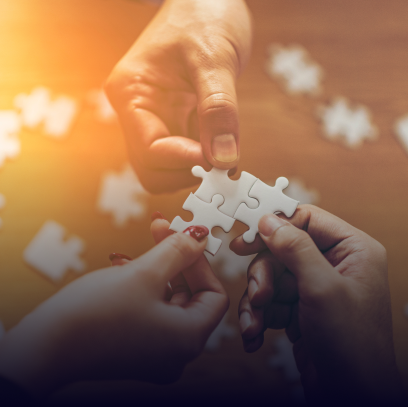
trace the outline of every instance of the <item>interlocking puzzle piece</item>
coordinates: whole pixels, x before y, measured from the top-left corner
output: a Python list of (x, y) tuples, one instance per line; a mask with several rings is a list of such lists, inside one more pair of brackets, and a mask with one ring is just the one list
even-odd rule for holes
[(232, 239), (229, 234), (226, 234), (216, 229), (213, 234), (216, 238), (220, 238), (222, 242), (221, 246), (215, 257), (212, 256), (206, 253), (205, 254), (212, 268), (219, 277), (225, 280), (232, 282), (239, 280), (241, 278), (246, 277), (248, 267), (255, 255), (245, 256), (240, 256), (234, 253), (229, 247), (229, 245)]
[(296, 200), (301, 204), (312, 204), (314, 205), (318, 203), (319, 199), (319, 193), (315, 189), (311, 189), (307, 188), (303, 182), (299, 179), (295, 178), (291, 178), (289, 185), (285, 190), (285, 194), (289, 197)]
[(98, 202), (98, 207), (102, 212), (109, 213), (113, 215), (115, 225), (118, 227), (123, 227), (129, 219), (140, 219), (144, 217), (146, 213), (147, 200), (148, 194), (141, 184), (130, 164), (126, 164), (121, 173), (110, 172), (104, 175), (101, 186)]
[(299, 203), (299, 202), (286, 196), (282, 191), (288, 186), (289, 182), (285, 177), (278, 178), (274, 187), (272, 187), (259, 180), (258, 179), (248, 194), (259, 200), (259, 207), (255, 209), (248, 208), (245, 204), (241, 204), (238, 208), (234, 216), (235, 219), (240, 221), (249, 226), (249, 230), (243, 234), (243, 240), (247, 243), (251, 243), (253, 242), (258, 231), (258, 224), (263, 215), (279, 212), (283, 212), (287, 217), (291, 217), (295, 211)]
[(85, 264), (80, 257), (80, 253), (84, 250), (84, 244), (83, 240), (77, 237), (73, 236), (68, 239), (64, 240), (65, 232), (64, 227), (54, 221), (47, 221), (32, 240), (24, 251), (23, 256), (26, 262), (33, 267), (55, 282), (59, 282), (70, 268), (79, 273), (85, 271)]
[[(4, 195), (0, 194), (0, 209), (2, 209), (5, 205), (6, 201)], [(0, 229), (3, 223), (2, 219), (0, 217)]]
[(224, 203), (220, 206), (219, 210), (226, 215), (233, 217), (236, 210), (241, 203), (246, 203), (248, 207), (255, 209), (258, 205), (258, 202), (254, 199), (248, 196), (249, 191), (256, 181), (256, 177), (246, 172), (242, 172), (240, 179), (235, 181), (230, 179), (228, 176), (228, 170), (222, 170), (214, 167), (208, 172), (204, 170), (201, 166), (195, 166), (192, 170), (192, 174), (203, 179), (203, 181), (200, 186), (194, 194), (203, 201), (210, 203), (214, 195), (221, 194), (224, 198)]
[(109, 123), (114, 122), (117, 116), (115, 111), (111, 105), (105, 93), (102, 89), (93, 89), (88, 93), (87, 98), (89, 104), (93, 107), (95, 111), (95, 115), (98, 120), (105, 123)]
[(408, 115), (405, 116), (401, 118), (396, 122), (394, 127), (395, 133), (398, 139), (407, 153), (408, 153)]
[(3, 111), (0, 111), (0, 168), (7, 158), (13, 158), (17, 156), (20, 152), (20, 141), (18, 138), (18, 133), (21, 127), (21, 122), (19, 117), (17, 113), (11, 110), (7, 110)]
[(351, 148), (356, 148), (362, 145), (364, 140), (372, 141), (376, 139), (378, 135), (378, 129), (371, 123), (371, 115), (369, 111), (366, 107), (360, 105), (353, 108), (349, 106), (349, 102), (344, 98), (337, 98), (328, 106), (321, 106), (318, 110), (318, 115), (322, 121), (324, 133), (327, 139), (334, 141), (338, 139), (342, 141), (345, 146)]
[(219, 350), (221, 346), (222, 341), (224, 338), (231, 339), (235, 338), (237, 334), (237, 329), (233, 326), (228, 324), (227, 319), (228, 321), (228, 312), (223, 318), (219, 324), (212, 333), (208, 339), (205, 346), (205, 350), (210, 352), (214, 352)]
[(29, 95), (25, 94), (20, 94), (16, 96), (14, 101), (15, 107), (20, 110), (23, 125), (29, 128), (34, 128), (43, 123), (45, 134), (56, 138), (60, 138), (68, 133), (76, 115), (78, 110), (77, 102), (73, 99), (65, 96), (61, 96), (52, 101), (50, 92), (47, 88), (41, 87), (37, 87)]
[(294, 94), (301, 93), (318, 94), (321, 88), (320, 84), (323, 76), (322, 68), (312, 60), (305, 49), (298, 45), (293, 45), (286, 48), (280, 45), (274, 44), (268, 48), (268, 53), (269, 57), (266, 66), (267, 73), (274, 78), (276, 78), (282, 82), (286, 88), (287, 92)]
[(210, 231), (206, 247), (206, 250), (213, 255), (215, 255), (221, 246), (222, 241), (219, 239), (214, 237), (211, 232), (212, 228), (219, 226), (226, 232), (230, 231), (235, 221), (235, 219), (228, 216), (218, 210), (218, 208), (224, 201), (223, 196), (218, 194), (213, 196), (211, 203), (204, 202), (195, 195), (191, 193), (183, 205), (183, 209), (190, 211), (194, 214), (193, 220), (189, 222), (185, 222), (181, 217), (177, 216), (172, 222), (169, 229), (170, 229), (176, 232), (183, 232), (187, 227), (195, 225), (202, 225), (207, 227)]
[(281, 335), (276, 338), (275, 342), (275, 346), (277, 350), (277, 354), (273, 356), (269, 359), (268, 364), (273, 368), (281, 368), (283, 369), (286, 380), (290, 382), (294, 382), (299, 380), (300, 376), (293, 353), (293, 345), (289, 340), (286, 335)]

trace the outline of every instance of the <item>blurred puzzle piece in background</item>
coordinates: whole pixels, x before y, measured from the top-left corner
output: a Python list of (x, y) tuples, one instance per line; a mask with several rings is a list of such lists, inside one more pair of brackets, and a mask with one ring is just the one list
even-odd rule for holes
[(323, 76), (323, 70), (317, 63), (312, 60), (305, 48), (299, 45), (292, 45), (287, 47), (277, 44), (273, 44), (268, 47), (268, 59), (266, 65), (266, 70), (268, 74), (272, 79), (276, 79), (281, 82), (289, 94), (306, 94), (315, 95), (321, 92), (321, 83)]
[(223, 339), (234, 339), (237, 335), (237, 329), (233, 326), (228, 324), (227, 319), (228, 321), (229, 313), (227, 312), (222, 319), (219, 324), (211, 334), (207, 341), (205, 346), (205, 350), (209, 352), (215, 352), (220, 350)]
[(20, 152), (21, 148), (20, 141), (18, 137), (19, 132), (21, 127), (21, 122), (19, 116), (15, 111), (11, 110), (2, 110), (0, 113), (0, 167), (3, 165), (6, 159), (15, 158)]
[(50, 220), (45, 223), (26, 248), (23, 254), (24, 260), (31, 266), (54, 282), (59, 282), (71, 268), (78, 273), (85, 271), (85, 264), (80, 256), (84, 249), (85, 245), (82, 239), (73, 235), (68, 239), (64, 239), (66, 232), (63, 226), (56, 222)]
[(337, 97), (328, 105), (319, 107), (317, 113), (322, 122), (324, 137), (333, 142), (338, 140), (345, 146), (352, 149), (360, 147), (364, 141), (372, 141), (377, 139), (378, 135), (378, 128), (372, 124), (372, 119), (370, 111), (364, 106), (358, 105), (353, 108), (348, 100), (341, 97)]
[(44, 87), (35, 87), (30, 94), (19, 94), (15, 97), (14, 102), (15, 107), (19, 110), (21, 116), (22, 124), (29, 129), (34, 129), (43, 123), (43, 130), (46, 135), (56, 138), (60, 138), (67, 135), (72, 126), (74, 120), (78, 112), (78, 106), (75, 100), (66, 96), (60, 96), (52, 100), (50, 90)]
[(97, 204), (100, 211), (104, 213), (108, 213), (112, 215), (114, 220), (114, 224), (118, 227), (123, 227), (129, 219), (140, 219), (145, 216), (147, 208), (147, 200), (148, 194), (141, 184), (130, 164), (126, 164), (121, 173), (111, 171), (105, 174), (102, 179), (99, 196)]

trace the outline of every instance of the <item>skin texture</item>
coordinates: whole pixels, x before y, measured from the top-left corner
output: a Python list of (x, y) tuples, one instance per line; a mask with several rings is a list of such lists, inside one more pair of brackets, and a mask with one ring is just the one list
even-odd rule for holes
[(199, 164), (208, 170), (213, 166), (224, 169), (234, 169), (239, 162), (239, 136), (238, 107), (235, 83), (250, 55), (251, 25), (249, 13), (244, 0), (167, 0), (149, 25), (114, 69), (106, 83), (106, 92), (119, 117), (125, 136), (131, 161), (144, 187), (152, 193), (169, 192), (194, 185), (199, 182), (191, 173), (191, 168)]
[(244, 347), (247, 352), (254, 352), (262, 346), (264, 331), (269, 328), (276, 329), (285, 328), (289, 339), (294, 345), (294, 355), (299, 369), (307, 400), (311, 403), (332, 403), (385, 402), (400, 402), (403, 397), (399, 374), (396, 367), (393, 344), (390, 298), (387, 275), (387, 259), (384, 247), (368, 235), (327, 212), (309, 205), (301, 205), (291, 219), (280, 218), (275, 215), (264, 216), (259, 223), (260, 236), (250, 245), (244, 243), (241, 236), (231, 242), (231, 250), (241, 255), (259, 253), (248, 268), (248, 287), (239, 304), (240, 325)]
[(163, 219), (155, 219), (151, 228), (157, 246), (134, 261), (119, 257), (112, 258), (113, 266), (87, 274), (68, 285), (38, 307), (5, 335), (0, 344), (0, 375), (16, 382), (36, 398), (41, 398), (63, 385), (82, 380), (135, 379), (157, 383), (169, 383), (178, 379), (185, 365), (200, 354), (209, 336), (218, 324), (228, 308), (229, 300), (221, 284), (213, 273), (203, 253), (207, 238), (198, 241), (186, 234), (168, 231), (169, 223)]

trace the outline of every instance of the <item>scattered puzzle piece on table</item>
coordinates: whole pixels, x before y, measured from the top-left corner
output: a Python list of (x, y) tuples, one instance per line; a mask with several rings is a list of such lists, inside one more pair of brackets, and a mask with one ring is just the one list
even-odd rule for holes
[[(0, 209), (3, 209), (6, 203), (6, 201), (4, 195), (0, 194)], [(2, 226), (3, 222), (1, 218), (0, 219), (0, 229)]]
[(97, 120), (104, 123), (111, 123), (115, 121), (117, 117), (116, 113), (109, 101), (105, 93), (102, 89), (94, 89), (89, 91), (87, 97), (87, 101), (94, 109)]
[(66, 233), (64, 227), (54, 221), (47, 221), (28, 245), (23, 254), (24, 260), (31, 266), (55, 282), (59, 281), (63, 278), (67, 271), (71, 269), (79, 273), (85, 271), (85, 264), (80, 256), (84, 249), (85, 245), (82, 239), (72, 235), (69, 239), (64, 239)]
[(187, 210), (193, 213), (194, 217), (192, 221), (186, 223), (181, 217), (177, 216), (170, 225), (170, 229), (176, 232), (183, 232), (188, 227), (194, 225), (203, 225), (207, 227), (210, 232), (207, 243), (206, 250), (213, 255), (215, 255), (221, 246), (222, 241), (212, 235), (211, 231), (214, 227), (219, 226), (226, 232), (230, 231), (235, 221), (235, 219), (228, 216), (218, 210), (219, 206), (224, 202), (224, 198), (218, 194), (213, 196), (211, 203), (208, 203), (200, 199), (195, 195), (191, 193), (183, 205), (183, 209)]
[(372, 124), (370, 111), (365, 107), (360, 105), (352, 108), (349, 103), (345, 98), (337, 98), (328, 106), (320, 106), (318, 110), (318, 115), (322, 121), (324, 134), (326, 138), (332, 141), (341, 140), (346, 147), (353, 148), (357, 148), (361, 146), (365, 140), (370, 141), (375, 140), (378, 135), (378, 129)]
[(277, 354), (269, 358), (268, 365), (274, 368), (282, 368), (284, 373), (285, 379), (289, 382), (294, 382), (299, 380), (300, 376), (293, 353), (293, 345), (289, 340), (286, 335), (281, 335), (276, 338), (275, 342), (275, 346), (277, 350)]
[(219, 211), (231, 217), (233, 217), (236, 210), (241, 203), (246, 203), (248, 207), (255, 209), (258, 205), (257, 200), (252, 198), (248, 195), (249, 191), (256, 181), (256, 177), (246, 172), (242, 172), (239, 180), (231, 180), (228, 175), (228, 170), (222, 170), (214, 167), (208, 172), (204, 170), (201, 166), (195, 166), (192, 170), (192, 174), (203, 179), (203, 181), (200, 186), (194, 194), (203, 201), (210, 203), (214, 195), (221, 194), (224, 198), (224, 203), (219, 207)]
[(408, 115), (406, 115), (398, 120), (395, 124), (394, 129), (396, 135), (402, 146), (407, 153), (408, 153)]
[(295, 178), (291, 178), (289, 181), (289, 186), (285, 190), (285, 195), (300, 202), (298, 204), (310, 204), (314, 205), (318, 203), (320, 198), (318, 193), (315, 189), (311, 189), (307, 188), (303, 182), (299, 179)]
[(132, 168), (127, 163), (121, 173), (110, 172), (103, 176), (98, 202), (98, 206), (101, 212), (109, 213), (113, 215), (114, 222), (117, 227), (123, 227), (129, 219), (140, 219), (145, 216), (147, 208), (147, 200), (148, 194), (141, 184)]
[(213, 269), (217, 275), (224, 280), (232, 282), (238, 280), (243, 277), (246, 277), (248, 267), (255, 255), (245, 256), (240, 256), (235, 253), (228, 247), (232, 239), (228, 235), (216, 229), (212, 235), (222, 240), (222, 244), (215, 257), (210, 255), (205, 254)]
[(294, 45), (286, 47), (276, 44), (271, 44), (268, 49), (268, 59), (266, 65), (266, 71), (273, 79), (277, 79), (282, 82), (288, 92), (292, 94), (302, 93), (309, 94), (318, 94), (321, 89), (321, 83), (323, 76), (323, 72), (320, 66), (311, 59), (307, 51), (301, 45)]
[(227, 313), (223, 318), (219, 324), (212, 333), (208, 339), (205, 346), (205, 351), (213, 352), (217, 351), (221, 348), (221, 344), (223, 339), (232, 339), (236, 337), (237, 333), (237, 329), (233, 326), (228, 324), (227, 322), (229, 314)]
[(20, 152), (21, 147), (19, 138), (18, 137), (18, 133), (21, 127), (21, 123), (20, 119), (18, 115), (15, 111), (9, 110), (0, 111), (0, 167), (4, 164), (5, 160), (11, 158), (15, 158)]
[(248, 208), (245, 204), (241, 204), (235, 213), (234, 218), (249, 226), (249, 230), (243, 234), (243, 240), (247, 243), (252, 243), (255, 239), (255, 237), (258, 232), (258, 225), (259, 221), (264, 215), (272, 213), (283, 212), (287, 217), (291, 217), (295, 211), (299, 203), (299, 202), (286, 196), (282, 191), (288, 186), (289, 182), (285, 177), (278, 178), (274, 187), (272, 187), (259, 180), (258, 179), (248, 194), (259, 201), (259, 208), (253, 209)]
[(29, 94), (20, 94), (15, 97), (14, 104), (20, 112), (23, 125), (29, 128), (34, 128), (42, 124), (44, 125), (44, 133), (52, 137), (59, 138), (65, 136), (69, 131), (77, 114), (78, 109), (77, 102), (72, 98), (65, 96), (60, 96), (51, 101), (51, 95), (49, 89), (42, 87), (37, 87)]

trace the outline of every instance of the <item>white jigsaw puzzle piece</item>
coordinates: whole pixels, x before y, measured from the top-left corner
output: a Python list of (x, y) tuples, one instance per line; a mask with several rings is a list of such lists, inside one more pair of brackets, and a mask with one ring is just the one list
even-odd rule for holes
[(148, 194), (141, 184), (130, 164), (126, 164), (121, 173), (109, 172), (103, 178), (98, 201), (98, 207), (102, 212), (111, 213), (113, 216), (116, 227), (123, 227), (129, 219), (139, 219), (144, 217), (146, 213), (147, 200)]
[(28, 245), (23, 254), (25, 261), (30, 265), (55, 282), (60, 281), (68, 270), (71, 269), (79, 273), (85, 271), (85, 264), (80, 257), (81, 252), (85, 249), (83, 240), (77, 237), (73, 236), (68, 239), (64, 240), (65, 232), (65, 228), (55, 221), (47, 221)]
[(371, 123), (371, 115), (368, 109), (363, 106), (350, 107), (349, 102), (344, 98), (339, 97), (332, 102), (330, 106), (320, 106), (318, 110), (318, 114), (322, 122), (325, 136), (332, 141), (339, 139), (349, 148), (356, 148), (362, 145), (364, 140), (375, 140), (378, 135), (378, 129)]
[(9, 110), (0, 111), (0, 167), (3, 165), (6, 159), (16, 157), (20, 152), (21, 146), (20, 141), (18, 137), (18, 133), (21, 127), (21, 122), (19, 116), (15, 111)]
[(269, 75), (282, 81), (285, 85), (287, 91), (294, 94), (299, 93), (304, 93), (315, 94), (319, 92), (321, 87), (321, 80), (323, 75), (321, 67), (310, 58), (306, 50), (302, 47), (298, 45), (293, 45), (288, 47), (284, 47), (273, 43), (268, 49), (269, 57), (267, 62), (266, 69)]
[(230, 231), (235, 221), (235, 219), (226, 215), (218, 210), (218, 207), (225, 201), (222, 195), (217, 194), (212, 197), (211, 203), (208, 203), (200, 199), (195, 195), (191, 193), (183, 205), (183, 209), (187, 210), (193, 213), (194, 217), (192, 221), (186, 223), (181, 217), (177, 216), (172, 222), (169, 229), (170, 229), (176, 232), (183, 232), (188, 226), (201, 225), (206, 226), (209, 230), (208, 241), (205, 249), (214, 256), (221, 246), (222, 241), (212, 235), (211, 231), (214, 227), (219, 226), (226, 232)]
[(243, 240), (247, 243), (252, 243), (255, 239), (255, 237), (258, 232), (258, 224), (263, 215), (279, 212), (283, 212), (287, 217), (291, 217), (295, 211), (299, 203), (299, 202), (286, 196), (282, 191), (288, 186), (289, 182), (285, 177), (278, 178), (274, 187), (272, 187), (259, 180), (258, 179), (248, 194), (259, 200), (259, 207), (255, 209), (248, 208), (245, 204), (241, 204), (235, 213), (234, 218), (249, 226), (249, 230), (243, 234)]
[(15, 106), (20, 112), (23, 125), (29, 128), (34, 128), (38, 126), (42, 123), (44, 124), (44, 133), (52, 137), (58, 138), (62, 137), (68, 133), (78, 112), (77, 102), (72, 98), (65, 96), (61, 96), (52, 101), (50, 92), (47, 88), (41, 87), (37, 87), (29, 94), (20, 94), (15, 97), (14, 102)]
[(227, 319), (228, 321), (228, 312), (223, 318), (219, 324), (211, 334), (207, 341), (205, 346), (205, 350), (210, 352), (214, 352), (219, 350), (221, 346), (222, 341), (224, 338), (228, 339), (232, 339), (236, 337), (237, 333), (237, 329), (233, 326), (228, 324)]
[(218, 208), (221, 212), (233, 218), (235, 212), (240, 204), (244, 203), (249, 207), (255, 209), (258, 205), (258, 201), (250, 197), (248, 193), (258, 178), (246, 172), (242, 172), (239, 180), (231, 180), (228, 175), (228, 170), (222, 170), (214, 167), (208, 172), (204, 170), (201, 166), (195, 166), (192, 170), (192, 174), (203, 179), (203, 181), (200, 186), (194, 194), (203, 201), (210, 203), (214, 195), (221, 194), (224, 198), (224, 203)]
[[(0, 209), (3, 209), (6, 203), (6, 201), (4, 195), (0, 194)], [(1, 218), (0, 219), (0, 229), (2, 226), (3, 222)]]
[(284, 372), (285, 377), (288, 382), (295, 382), (300, 380), (300, 376), (293, 353), (293, 345), (285, 335), (281, 335), (275, 339), (275, 346), (277, 350), (277, 354), (271, 357), (268, 364), (273, 368), (282, 368)]

